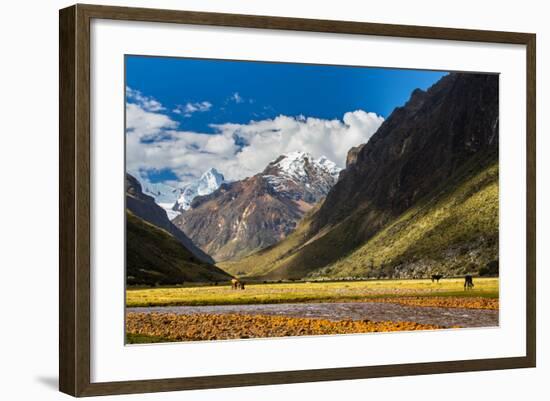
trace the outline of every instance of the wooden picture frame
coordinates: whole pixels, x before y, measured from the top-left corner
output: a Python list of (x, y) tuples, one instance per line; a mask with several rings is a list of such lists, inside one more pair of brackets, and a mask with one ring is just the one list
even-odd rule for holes
[[(148, 9), (87, 5), (79, 4), (60, 10), (59, 20), (60, 34), (59, 106), (60, 138), (60, 195), (59, 208), (60, 224), (59, 365), (59, 387), (62, 392), (75, 396), (84, 396), (198, 389), (382, 377), (535, 367), (536, 355), (535, 193), (535, 137), (536, 103), (535, 85), (536, 63), (535, 57), (536, 39), (535, 34), (337, 21)], [(199, 25), (335, 33), (429, 39), (526, 45), (527, 99), (526, 139), (527, 143), (527, 175), (526, 280), (526, 356), (518, 357), (388, 365), (226, 375), (92, 383), (90, 377), (91, 350), (90, 317), (90, 173), (90, 20), (101, 19), (190, 24)]]

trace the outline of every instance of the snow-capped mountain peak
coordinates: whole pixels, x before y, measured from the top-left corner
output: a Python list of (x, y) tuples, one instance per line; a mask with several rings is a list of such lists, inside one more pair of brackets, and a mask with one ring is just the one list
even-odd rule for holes
[(182, 212), (189, 209), (195, 197), (200, 196), (209, 195), (220, 187), (223, 182), (225, 182), (223, 174), (219, 173), (215, 168), (211, 168), (203, 173), (199, 179), (192, 182), (183, 188), (181, 194), (173, 206), (174, 211)]
[(275, 161), (273, 165), (279, 168), (281, 172), (291, 176), (303, 177), (306, 173), (305, 168), (306, 163), (311, 163), (313, 159), (309, 153), (303, 152), (290, 152), (282, 155)]
[(323, 155), (318, 160), (317, 158), (316, 163), (322, 167), (327, 171), (336, 179), (337, 179), (342, 169), (336, 165), (337, 164), (330, 160), (325, 156)]
[(218, 189), (220, 185), (224, 182), (224, 176), (220, 173), (214, 168), (211, 168), (204, 173), (203, 173), (201, 177), (198, 182), (199, 182), (197, 190), (198, 195), (205, 195), (209, 194)]
[(315, 169), (320, 169), (330, 174), (333, 178), (337, 179), (339, 174), (342, 169), (338, 167), (335, 163), (323, 155), (318, 159), (314, 159), (312, 155), (306, 152), (295, 151), (288, 153), (282, 155), (269, 165), (280, 170), (281, 173), (290, 177), (294, 177), (299, 179), (305, 177), (308, 173), (308, 167), (312, 167)]
[(268, 165), (262, 175), (276, 192), (283, 193), (293, 199), (301, 199), (309, 203), (314, 203), (326, 195), (330, 189), (337, 181), (341, 169), (333, 162), (324, 156), (318, 159), (314, 159), (312, 155), (306, 152), (291, 152), (282, 155)]
[(155, 183), (151, 183), (138, 172), (131, 171), (130, 174), (138, 179), (141, 185), (143, 193), (154, 198), (155, 202), (165, 210), (170, 220), (172, 220), (182, 212), (189, 208), (193, 199), (197, 196), (210, 194), (220, 187), (224, 180), (224, 176), (214, 168), (210, 168), (202, 174), (200, 178), (185, 186), (176, 184), (173, 186), (161, 182)]

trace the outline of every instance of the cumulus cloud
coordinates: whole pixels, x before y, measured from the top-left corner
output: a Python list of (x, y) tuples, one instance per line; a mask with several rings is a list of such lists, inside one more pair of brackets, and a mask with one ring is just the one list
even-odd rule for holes
[(253, 121), (247, 124), (225, 124), (213, 125), (219, 134), (227, 138), (232, 138), (234, 142), (244, 144), (235, 156), (244, 171), (259, 172), (270, 162), (282, 154), (294, 151), (305, 151), (310, 153), (315, 157), (325, 156), (344, 168), (347, 154), (350, 148), (366, 142), (383, 122), (383, 118), (373, 113), (369, 113), (362, 110), (357, 110), (345, 113), (342, 120), (328, 120), (301, 116), (293, 117), (281, 115), (275, 118), (258, 121)]
[(177, 114), (182, 114), (186, 117), (191, 117), (193, 113), (200, 112), (204, 112), (209, 111), (212, 107), (212, 103), (207, 101), (198, 102), (194, 103), (189, 102), (184, 105), (177, 105), (172, 111)]
[(131, 103), (135, 103), (145, 110), (152, 112), (156, 112), (165, 110), (161, 103), (155, 99), (151, 97), (143, 95), (140, 91), (131, 88), (127, 86), (126, 91), (127, 101)]
[(128, 103), (126, 105), (126, 129), (128, 133), (134, 133), (136, 137), (143, 141), (153, 141), (161, 139), (162, 136), (166, 134), (166, 130), (170, 129), (174, 129), (179, 125), (174, 121), (171, 118), (164, 114), (148, 111), (136, 104)]
[(337, 119), (330, 120), (300, 116), (294, 117), (282, 115), (275, 118), (240, 124), (229, 123), (212, 125), (215, 133), (203, 133), (178, 130), (178, 124), (162, 113), (153, 113), (132, 104), (127, 104), (127, 167), (129, 171), (170, 169), (177, 175), (183, 184), (198, 177), (210, 167), (216, 168), (230, 180), (242, 179), (260, 172), (272, 161), (282, 154), (294, 151), (303, 151), (311, 153), (315, 157), (325, 156), (344, 168), (347, 153), (350, 148), (366, 142), (383, 122), (383, 118), (375, 114), (360, 110), (345, 113), (341, 120)]

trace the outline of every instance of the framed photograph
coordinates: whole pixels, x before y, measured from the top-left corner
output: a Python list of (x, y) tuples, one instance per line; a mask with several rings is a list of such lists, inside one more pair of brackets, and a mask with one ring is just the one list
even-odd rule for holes
[(76, 396), (134, 393), (534, 367), (536, 359), (535, 270), (535, 34), (86, 5), (76, 5), (60, 11), (60, 391)]

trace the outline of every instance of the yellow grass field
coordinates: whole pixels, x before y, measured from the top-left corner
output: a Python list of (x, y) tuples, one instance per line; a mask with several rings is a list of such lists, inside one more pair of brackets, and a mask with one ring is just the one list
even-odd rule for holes
[(499, 283), (498, 278), (474, 278), (474, 290), (465, 291), (463, 287), (464, 278), (442, 279), (438, 284), (426, 279), (416, 280), (382, 280), (319, 282), (296, 282), (288, 283), (246, 284), (246, 290), (233, 290), (228, 283), (219, 285), (148, 288), (128, 288), (126, 294), (127, 307), (152, 306), (167, 306), (186, 305), (190, 306), (209, 305), (293, 303), (302, 302), (355, 302), (378, 301), (403, 303), (411, 305), (424, 306), (467, 307), (475, 308), (498, 309)]

